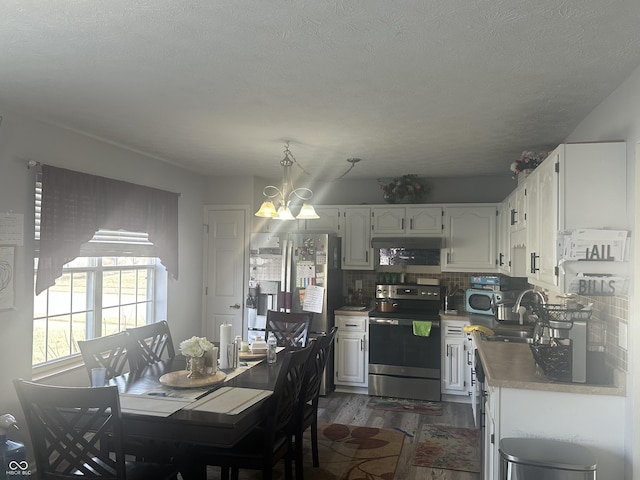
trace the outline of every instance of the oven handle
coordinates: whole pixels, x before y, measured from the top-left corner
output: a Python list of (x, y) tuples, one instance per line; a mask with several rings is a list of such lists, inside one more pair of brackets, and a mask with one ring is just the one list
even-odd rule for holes
[[(369, 317), (369, 324), (385, 325), (400, 326), (412, 326), (414, 320), (408, 319), (403, 319), (376, 317)], [(440, 320), (431, 320), (432, 324), (432, 328), (440, 328), (441, 325)]]

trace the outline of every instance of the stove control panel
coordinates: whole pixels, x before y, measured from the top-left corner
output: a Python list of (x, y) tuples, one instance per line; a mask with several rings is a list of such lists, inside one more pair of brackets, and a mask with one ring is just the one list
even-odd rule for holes
[(432, 301), (440, 299), (440, 287), (432, 285), (404, 284), (380, 284), (376, 286), (376, 299), (419, 300)]

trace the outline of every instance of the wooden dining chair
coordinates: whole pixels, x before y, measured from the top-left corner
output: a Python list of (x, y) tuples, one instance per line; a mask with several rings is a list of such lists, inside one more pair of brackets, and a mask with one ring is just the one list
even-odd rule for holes
[(231, 480), (238, 480), (240, 469), (261, 470), (263, 480), (273, 479), (273, 467), (284, 458), (285, 462), (285, 480), (293, 480), (293, 441), (295, 416), (305, 373), (305, 364), (313, 347), (314, 341), (304, 348), (288, 351), (284, 355), (273, 393), (264, 408), (265, 419), (233, 448), (198, 448), (197, 454), (189, 460), (221, 467), (221, 479), (227, 480), (231, 469)]
[(82, 355), (87, 371), (90, 377), (92, 368), (104, 367), (106, 370), (106, 378), (107, 380), (120, 375), (128, 371), (135, 371), (140, 368), (139, 361), (142, 356), (139, 352), (139, 348), (131, 335), (128, 332), (125, 331), (114, 334), (83, 341), (78, 341), (78, 345)]
[(313, 314), (308, 312), (298, 313), (291, 313), (268, 310), (266, 321), (266, 338), (268, 338), (270, 332), (274, 332), (279, 347), (306, 347), (308, 333)]
[(85, 478), (109, 480), (145, 480), (150, 479), (167, 480), (176, 479), (178, 471), (174, 465), (126, 461), (123, 446), (123, 427), (117, 387), (113, 386), (95, 388), (85, 387), (62, 387), (35, 383), (16, 378), (14, 385), (24, 413), (31, 438), (38, 476), (42, 480), (57, 480)]
[(296, 475), (296, 480), (303, 480), (303, 457), (302, 440), (304, 431), (311, 426), (312, 461), (315, 468), (319, 467), (319, 458), (317, 424), (318, 405), (323, 376), (327, 361), (331, 353), (338, 328), (334, 326), (327, 334), (317, 337), (313, 343), (314, 345), (307, 363), (298, 407), (296, 429), (294, 439)]
[(126, 330), (137, 344), (138, 349), (138, 353), (141, 357), (138, 362), (140, 366), (145, 365), (152, 365), (164, 359), (175, 357), (175, 349), (167, 320), (161, 321), (129, 329)]

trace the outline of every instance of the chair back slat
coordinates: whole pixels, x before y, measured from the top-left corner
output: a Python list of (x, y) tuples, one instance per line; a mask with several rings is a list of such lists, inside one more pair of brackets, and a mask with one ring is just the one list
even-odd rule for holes
[(305, 373), (305, 381), (303, 385), (304, 391), (303, 402), (308, 403), (318, 398), (322, 383), (323, 376), (327, 361), (334, 343), (334, 339), (338, 328), (334, 325), (328, 334), (317, 337), (316, 342), (317, 344), (315, 350), (311, 352), (310, 358), (307, 362), (307, 367)]
[(158, 322), (129, 329), (126, 330), (133, 338), (136, 341), (141, 358), (139, 363), (142, 365), (152, 365), (166, 358), (171, 358), (175, 357), (175, 349), (167, 320)]
[(39, 477), (43, 480), (56, 480), (85, 478), (111, 480), (126, 479), (126, 474), (122, 438), (122, 423), (117, 386), (95, 388), (63, 387), (39, 384), (18, 379), (14, 383), (26, 420), (30, 434)]
[(87, 371), (90, 377), (92, 368), (103, 367), (106, 369), (106, 378), (107, 380), (120, 375), (128, 371), (135, 371), (140, 368), (139, 361), (142, 356), (136, 343), (130, 335), (125, 331), (114, 334), (83, 341), (78, 341), (78, 345), (82, 355)]
[(308, 345), (307, 347), (286, 352), (276, 384), (272, 398), (272, 404), (269, 410), (269, 423), (268, 427), (271, 433), (286, 431), (292, 431), (294, 417), (301, 392), (305, 369), (305, 364), (314, 345)]
[(267, 313), (265, 333), (268, 339), (269, 332), (273, 332), (280, 347), (306, 347), (307, 341), (308, 333), (313, 314), (305, 312), (301, 313), (296, 313), (278, 312), (270, 310)]

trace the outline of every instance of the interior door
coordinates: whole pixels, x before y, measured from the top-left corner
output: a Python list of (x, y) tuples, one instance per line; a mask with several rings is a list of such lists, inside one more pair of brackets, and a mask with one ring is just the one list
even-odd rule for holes
[(203, 314), (205, 335), (211, 340), (219, 341), (220, 327), (225, 321), (233, 325), (234, 335), (241, 335), (244, 330), (243, 322), (245, 278), (248, 263), (247, 259), (248, 251), (247, 229), (246, 224), (247, 212), (246, 208), (214, 207), (205, 207), (205, 223), (207, 232), (205, 245), (206, 273), (204, 294), (205, 294)]

